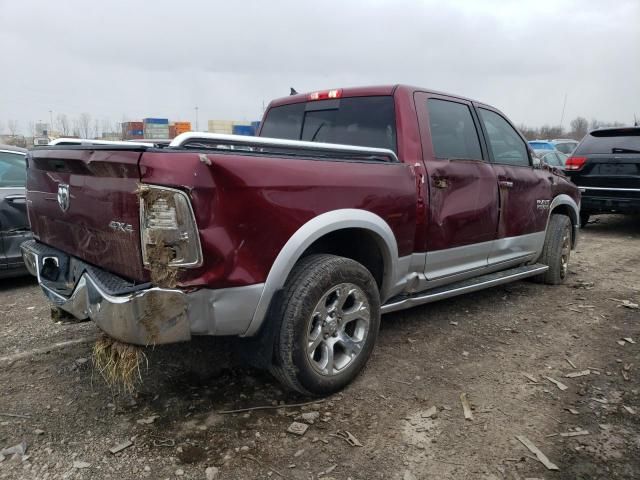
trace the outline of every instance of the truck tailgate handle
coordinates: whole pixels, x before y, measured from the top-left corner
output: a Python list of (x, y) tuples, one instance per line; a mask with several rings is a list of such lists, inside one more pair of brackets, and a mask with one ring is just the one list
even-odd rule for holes
[(512, 188), (514, 184), (513, 183), (512, 181), (506, 180), (499, 180), (498, 183), (500, 187), (508, 188)]

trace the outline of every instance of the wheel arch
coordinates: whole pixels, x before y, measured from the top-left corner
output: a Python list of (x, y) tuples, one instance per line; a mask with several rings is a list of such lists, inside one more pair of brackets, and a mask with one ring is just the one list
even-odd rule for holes
[(552, 214), (562, 214), (567, 216), (570, 218), (572, 226), (572, 248), (575, 249), (578, 238), (578, 233), (580, 222), (579, 218), (580, 208), (578, 204), (568, 195), (564, 194), (560, 194), (553, 199), (550, 206), (550, 211), (547, 223), (547, 229)]
[(357, 209), (341, 209), (324, 213), (310, 220), (299, 228), (291, 237), (280, 251), (273, 264), (266, 279), (262, 294), (252, 320), (247, 330), (242, 336), (251, 336), (257, 333), (267, 315), (272, 300), (275, 295), (284, 285), (291, 271), (300, 258), (310, 253), (333, 253), (329, 251), (314, 250), (314, 246), (319, 245), (323, 240), (337, 236), (341, 233), (357, 232), (368, 237), (375, 242), (382, 259), (382, 272), (372, 272), (379, 285), (381, 299), (384, 300), (391, 290), (394, 284), (398, 267), (398, 251), (396, 238), (386, 221), (379, 216), (369, 211)]

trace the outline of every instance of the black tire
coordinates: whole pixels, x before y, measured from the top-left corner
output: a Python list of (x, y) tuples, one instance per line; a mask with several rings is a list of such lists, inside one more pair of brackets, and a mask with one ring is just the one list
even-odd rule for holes
[(583, 228), (587, 225), (588, 222), (590, 217), (590, 213), (586, 212), (581, 212), (580, 215), (580, 227)]
[[(300, 260), (291, 273), (280, 296), (270, 314), (270, 320), (279, 324), (274, 341), (274, 355), (270, 371), (285, 387), (308, 396), (323, 396), (339, 391), (355, 379), (366, 363), (374, 347), (380, 324), (380, 301), (378, 287), (371, 273), (361, 264), (351, 259), (325, 254), (309, 255)], [(321, 349), (326, 354), (331, 349), (331, 365), (324, 374), (320, 372), (319, 361), (315, 357)], [(359, 347), (353, 358), (342, 346), (341, 339), (345, 338), (353, 340), (359, 336), (363, 338), (355, 342)], [(342, 308), (337, 307), (343, 298), (351, 297), (355, 313), (345, 311), (346, 300), (342, 300)], [(334, 359), (345, 360), (344, 367), (334, 370)], [(315, 346), (315, 340), (322, 342), (312, 351), (308, 342)], [(352, 323), (354, 330), (353, 338), (347, 331)], [(367, 333), (362, 333), (362, 325), (368, 325)], [(326, 305), (332, 297), (336, 304)], [(314, 332), (318, 332), (313, 342), (310, 338)], [(332, 333), (326, 333), (325, 328), (333, 328)], [(348, 315), (356, 319), (343, 320)], [(367, 313), (370, 317), (367, 324), (365, 317)], [(335, 297), (329, 296), (333, 288)], [(365, 299), (368, 304), (368, 314), (365, 303)], [(333, 340), (334, 346), (328, 346)]]
[(560, 214), (552, 214), (547, 229), (545, 241), (542, 253), (538, 261), (543, 264), (548, 265), (549, 269), (542, 275), (535, 277), (535, 281), (551, 285), (556, 285), (564, 282), (568, 274), (568, 266), (572, 243), (572, 236), (573, 232), (571, 220), (567, 216)]

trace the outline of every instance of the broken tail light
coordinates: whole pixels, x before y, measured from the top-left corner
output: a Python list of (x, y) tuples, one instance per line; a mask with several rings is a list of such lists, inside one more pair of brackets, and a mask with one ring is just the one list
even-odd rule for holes
[(566, 171), (567, 170), (574, 171), (580, 170), (583, 167), (587, 160), (587, 158), (585, 157), (574, 157), (572, 156), (567, 159), (564, 167)]
[(194, 214), (189, 198), (186, 193), (176, 189), (147, 185), (143, 185), (139, 188), (140, 204), (141, 243), (143, 262), (146, 268), (156, 265), (192, 268), (200, 266), (202, 262), (202, 255), (200, 241)]

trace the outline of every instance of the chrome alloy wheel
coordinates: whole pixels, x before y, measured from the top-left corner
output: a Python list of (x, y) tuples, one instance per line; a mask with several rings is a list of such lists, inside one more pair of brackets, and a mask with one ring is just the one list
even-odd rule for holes
[(324, 294), (314, 309), (307, 326), (307, 357), (314, 370), (323, 375), (330, 376), (339, 374), (355, 360), (362, 351), (369, 331), (371, 316), (369, 303), (366, 295), (362, 289), (353, 283), (342, 283), (333, 287)]
[(563, 235), (560, 256), (561, 269), (560, 270), (560, 276), (562, 279), (566, 278), (568, 271), (568, 267), (570, 255), (571, 247), (571, 232), (570, 228), (566, 228)]

